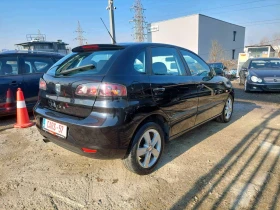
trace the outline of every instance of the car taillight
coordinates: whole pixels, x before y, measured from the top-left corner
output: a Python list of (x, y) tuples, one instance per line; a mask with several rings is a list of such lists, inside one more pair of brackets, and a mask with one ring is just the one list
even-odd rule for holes
[(86, 45), (82, 46), (82, 49), (85, 51), (90, 51), (99, 50), (99, 46), (97, 45)]
[(98, 83), (86, 83), (88, 84), (83, 84), (79, 85), (76, 89), (75, 94), (81, 96), (97, 96), (98, 90), (98, 88), (100, 84)]
[(117, 84), (107, 83), (86, 83), (88, 84), (83, 84), (79, 85), (76, 89), (75, 94), (81, 96), (123, 96), (127, 96), (127, 90), (125, 86)]
[(100, 97), (101, 96), (127, 96), (127, 91), (125, 86), (117, 84), (106, 83), (102, 83), (104, 84), (101, 84), (99, 92)]
[(39, 85), (39, 89), (44, 90), (46, 90), (46, 82), (41, 78), (40, 77)]

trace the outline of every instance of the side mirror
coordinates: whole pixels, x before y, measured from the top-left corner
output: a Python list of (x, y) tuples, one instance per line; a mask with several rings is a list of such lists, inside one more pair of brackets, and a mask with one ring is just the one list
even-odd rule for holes
[(210, 71), (207, 76), (203, 77), (202, 80), (204, 81), (208, 81), (212, 79), (216, 74), (215, 70), (214, 69), (210, 67)]
[(224, 67), (223, 70), (226, 70), (227, 68), (228, 67)]

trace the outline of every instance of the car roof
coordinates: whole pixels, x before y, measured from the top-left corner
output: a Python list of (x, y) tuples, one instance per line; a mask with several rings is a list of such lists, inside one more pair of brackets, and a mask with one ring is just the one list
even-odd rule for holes
[[(142, 46), (157, 45), (169, 45), (167, 44), (159, 43), (143, 42), (124, 42), (122, 43), (117, 43), (117, 45), (128, 47), (129, 46)], [(175, 45), (170, 45), (173, 46)]]
[[(108, 46), (106, 47), (115, 46), (121, 46), (126, 48), (129, 47), (139, 47), (156, 46), (168, 46), (173, 47), (184, 48), (179, 46), (163, 43), (158, 43), (144, 42), (138, 43), (140, 42), (121, 42), (123, 43), (109, 44), (95, 44), (97, 43), (91, 44), (87, 44), (89, 45), (96, 46), (94, 45), (99, 46)], [(82, 46), (87, 46), (85, 45), (84, 45)]]
[(64, 55), (59, 53), (53, 52), (36, 51), (21, 50), (11, 50), (7, 51), (4, 51), (0, 53), (0, 57), (1, 55), (14, 54), (20, 55), (18, 54), (25, 55), (27, 54), (32, 55), (39, 55), (54, 56), (63, 57)]

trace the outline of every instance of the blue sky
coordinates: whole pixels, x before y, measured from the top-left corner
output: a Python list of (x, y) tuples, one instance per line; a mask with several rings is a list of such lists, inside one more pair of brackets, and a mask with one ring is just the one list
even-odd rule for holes
[[(0, 7), (0, 49), (14, 49), (14, 44), (26, 41), (26, 34), (36, 34), (39, 28), (42, 34), (46, 34), (48, 40), (54, 40), (61, 39), (73, 47), (77, 46), (78, 42), (74, 40), (77, 34), (73, 32), (77, 29), (77, 21), (79, 20), (84, 31), (84, 35), (88, 43), (110, 43), (110, 38), (100, 20), (102, 18), (109, 28), (109, 15), (106, 9), (108, 2), (107, 0), (1, 0)], [(280, 33), (280, 0), (199, 0), (195, 1), (189, 0), (141, 0), (145, 10), (146, 21), (150, 22), (162, 20), (199, 13), (206, 15), (239, 25), (246, 26), (246, 31), (245, 44), (251, 44), (258, 43), (262, 37), (267, 37), (272, 41), (274, 33)], [(133, 26), (129, 21), (133, 18), (133, 13), (130, 8), (135, 0), (113, 0), (117, 9), (115, 12), (116, 36), (118, 42), (130, 42), (134, 40), (131, 35)]]

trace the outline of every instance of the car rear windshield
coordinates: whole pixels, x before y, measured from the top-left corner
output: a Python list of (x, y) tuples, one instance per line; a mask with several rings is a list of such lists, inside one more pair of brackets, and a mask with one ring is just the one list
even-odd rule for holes
[[(64, 76), (81, 75), (97, 75), (104, 74), (105, 72), (104, 68), (105, 64), (111, 59), (111, 57), (121, 50), (109, 50), (107, 51), (99, 51), (89, 52), (73, 53), (64, 57), (64, 58), (60, 60), (51, 67), (47, 73), (48, 74), (53, 76), (56, 75)], [(85, 67), (84, 69), (82, 68)]]
[(272, 60), (265, 59), (267, 60), (263, 59), (265, 60), (252, 60), (250, 67), (250, 69), (264, 69), (262, 68), (269, 69), (280, 69), (280, 59), (270, 59)]

